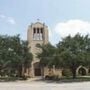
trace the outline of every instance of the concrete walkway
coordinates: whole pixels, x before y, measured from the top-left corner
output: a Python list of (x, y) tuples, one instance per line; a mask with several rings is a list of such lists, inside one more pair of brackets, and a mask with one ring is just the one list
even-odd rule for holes
[(0, 90), (90, 90), (90, 82), (86, 82), (74, 83), (57, 83), (47, 82), (49, 83), (39, 80), (41, 79), (34, 79), (36, 78), (25, 81), (10, 82), (4, 82), (0, 83)]

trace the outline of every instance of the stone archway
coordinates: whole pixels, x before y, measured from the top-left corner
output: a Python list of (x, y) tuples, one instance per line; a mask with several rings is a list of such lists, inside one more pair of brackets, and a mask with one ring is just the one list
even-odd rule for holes
[(79, 66), (76, 71), (76, 74), (80, 76), (88, 75), (88, 69), (86, 67), (80, 66)]
[(40, 62), (36, 62), (35, 64), (34, 62), (34, 76), (41, 76), (41, 69), (39, 63)]
[(84, 76), (82, 75), (86, 75), (86, 70), (82, 67), (81, 67), (78, 72), (80, 74), (78, 75)]

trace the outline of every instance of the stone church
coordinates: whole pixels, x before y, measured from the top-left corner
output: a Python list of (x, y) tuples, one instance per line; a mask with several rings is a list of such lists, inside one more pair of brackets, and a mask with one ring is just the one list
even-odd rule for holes
[[(46, 67), (43, 69), (40, 67), (39, 62), (40, 61), (37, 57), (37, 53), (42, 51), (40, 50), (41, 49), (36, 46), (38, 44), (43, 45), (41, 44), (46, 44), (49, 42), (48, 29), (48, 28), (44, 23), (38, 22), (34, 23), (32, 23), (28, 28), (27, 39), (29, 44), (28, 45), (29, 51), (32, 52), (33, 56), (33, 60), (31, 64), (31, 68), (27, 70), (29, 71), (25, 72), (29, 75), (28, 76), (32, 77), (39, 76), (45, 76), (51, 73), (50, 72), (50, 71), (55, 75), (59, 75), (61, 78), (62, 74), (62, 70), (60, 69), (55, 69), (55, 67), (52, 68), (52, 70), (49, 70), (50, 69)], [(77, 75), (79, 75), (79, 71), (81, 72), (82, 74), (82, 70), (81, 71), (79, 70), (81, 69), (83, 69), (85, 73), (85, 76), (87, 74), (88, 76), (88, 69), (84, 67), (80, 66), (77, 70), (76, 73), (77, 71)]]

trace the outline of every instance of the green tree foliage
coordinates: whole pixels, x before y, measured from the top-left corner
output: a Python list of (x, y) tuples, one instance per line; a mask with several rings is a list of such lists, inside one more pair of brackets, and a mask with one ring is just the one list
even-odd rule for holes
[(73, 75), (73, 78), (76, 78), (76, 69), (81, 65), (88, 66), (88, 63), (90, 66), (89, 60), (90, 62), (90, 55), (89, 57), (90, 53), (90, 50), (88, 50), (90, 47), (90, 45), (89, 40), (90, 40), (88, 36), (88, 35), (84, 37), (85, 36), (81, 36), (80, 34), (78, 34), (73, 37), (69, 36), (65, 38), (60, 42), (57, 44), (58, 52), (60, 54), (60, 58), (62, 58), (64, 63), (63, 66), (64, 64), (64, 68), (69, 68), (71, 71)]
[(22, 70), (22, 65), (26, 66), (27, 65), (25, 64), (30, 62), (31, 64), (32, 58), (33, 58), (31, 53), (29, 53), (27, 49), (28, 49), (27, 44), (26, 43), (28, 42), (20, 40), (19, 35), (15, 36), (6, 36), (8, 35), (2, 36), (0, 34), (0, 74), (3, 75), (7, 75), (22, 74), (20, 73)]
[(37, 55), (40, 60), (41, 65), (44, 66), (52, 67), (54, 64), (55, 68), (63, 68), (70, 69), (72, 73), (74, 79), (75, 77), (76, 79), (76, 69), (81, 65), (88, 67), (90, 67), (90, 40), (89, 35), (83, 36), (79, 35), (81, 34), (76, 34), (74, 37), (68, 36), (67, 37), (62, 39), (63, 40), (59, 42), (56, 46), (57, 47), (55, 47), (50, 44), (40, 46), (42, 45), (37, 46), (42, 49), (42, 52)]
[(55, 55), (55, 50), (56, 50), (54, 46), (53, 47), (50, 43), (46, 45), (38, 45), (36, 46), (42, 50), (42, 52), (38, 53), (37, 52), (37, 57), (40, 58), (40, 65), (43, 66), (53, 66), (51, 64), (53, 59), (54, 53)]
[(39, 53), (38, 52), (37, 57), (40, 58), (40, 65), (43, 66), (47, 66), (51, 68), (51, 67), (55, 66), (55, 68), (60, 68), (61, 67), (62, 69), (63, 65), (62, 62), (63, 64), (63, 62), (61, 58), (60, 57), (59, 55), (58, 57), (58, 49), (54, 46), (49, 43), (45, 45), (38, 45), (37, 47), (41, 48), (42, 50), (43, 51)]

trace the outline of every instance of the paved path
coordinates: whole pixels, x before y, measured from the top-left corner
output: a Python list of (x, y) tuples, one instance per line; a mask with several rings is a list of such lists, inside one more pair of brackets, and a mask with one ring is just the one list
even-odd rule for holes
[(76, 83), (61, 83), (63, 84), (59, 83), (61, 84), (57, 83), (48, 83), (41, 81), (30, 81), (32, 82), (28, 81), (21, 81), (23, 82), (20, 81), (18, 82), (4, 82), (0, 83), (0, 90), (90, 90), (90, 82), (86, 82)]

